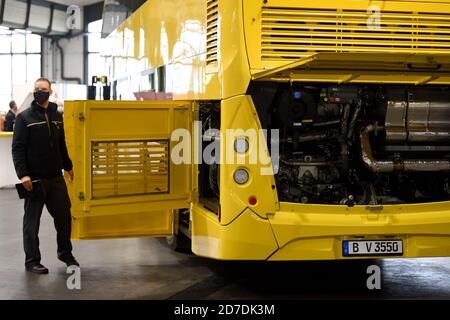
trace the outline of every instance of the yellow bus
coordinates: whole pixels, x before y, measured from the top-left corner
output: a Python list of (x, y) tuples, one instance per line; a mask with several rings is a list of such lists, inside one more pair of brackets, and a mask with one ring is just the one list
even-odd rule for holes
[(77, 178), (68, 184), (72, 205), (73, 239), (98, 239), (124, 237), (168, 236), (174, 248), (189, 242), (189, 248), (198, 256), (227, 260), (323, 260), (365, 258), (450, 256), (450, 1), (430, 0), (367, 1), (363, 0), (317, 1), (295, 0), (148, 0), (107, 37), (103, 46), (103, 56), (112, 86), (113, 101), (66, 101), (65, 106), (66, 137)]

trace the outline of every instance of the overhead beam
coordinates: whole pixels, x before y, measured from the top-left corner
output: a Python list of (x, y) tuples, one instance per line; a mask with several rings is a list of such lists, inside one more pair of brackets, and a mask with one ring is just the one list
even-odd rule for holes
[(83, 14), (84, 16), (83, 23), (85, 27), (85, 31), (87, 31), (87, 25), (91, 22), (96, 21), (102, 19), (103, 9), (104, 5), (103, 2), (99, 2), (91, 5), (84, 6)]
[[(65, 11), (67, 10), (68, 6), (57, 3), (54, 3), (50, 1), (42, 0), (31, 0), (31, 4), (48, 8), (52, 5), (54, 6), (56, 10), (60, 10)], [(17, 1), (25, 3), (28, 3), (29, 0), (15, 0)], [(2, 0), (5, 1), (7, 0)]]

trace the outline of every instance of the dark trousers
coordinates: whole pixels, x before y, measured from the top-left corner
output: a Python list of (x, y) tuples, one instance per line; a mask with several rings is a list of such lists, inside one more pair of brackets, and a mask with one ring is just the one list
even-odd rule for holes
[(39, 249), (39, 240), (38, 235), (40, 224), (40, 220), (44, 204), (53, 218), (57, 234), (57, 252), (59, 260), (64, 260), (72, 257), (72, 247), (70, 239), (71, 231), (71, 217), (70, 208), (71, 206), (64, 177), (53, 179), (42, 179), (42, 192), (40, 195), (25, 199), (25, 211), (23, 225), (24, 248), (26, 257), (25, 266), (29, 267), (40, 263), (41, 257)]

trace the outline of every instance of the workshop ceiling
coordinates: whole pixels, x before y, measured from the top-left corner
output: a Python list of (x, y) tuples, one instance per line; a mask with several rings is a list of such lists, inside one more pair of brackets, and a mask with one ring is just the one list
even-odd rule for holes
[[(16, 29), (24, 29), (44, 35), (53, 36), (62, 36), (67, 34), (69, 30), (67, 9), (68, 5), (77, 5), (81, 7), (97, 3), (101, 3), (104, 1), (94, 0), (54, 0), (50, 1), (38, 0), (0, 0), (2, 4), (2, 14), (0, 18), (0, 25), (6, 27)], [(80, 30), (82, 26), (78, 23), (72, 30)]]

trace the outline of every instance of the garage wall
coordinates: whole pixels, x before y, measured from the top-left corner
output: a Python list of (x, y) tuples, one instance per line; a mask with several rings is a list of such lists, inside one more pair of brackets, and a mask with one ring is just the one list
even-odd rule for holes
[[(55, 41), (47, 38), (43, 39), (42, 54), (42, 74), (47, 77), (52, 81), (77, 83), (76, 79), (80, 79), (81, 83), (83, 81), (84, 73), (84, 67), (83, 69), (84, 62), (83, 35), (72, 38), (59, 40), (59, 44), (64, 53), (64, 69), (62, 71), (61, 60), (61, 53)], [(70, 78), (70, 80), (65, 80), (62, 78)]]

